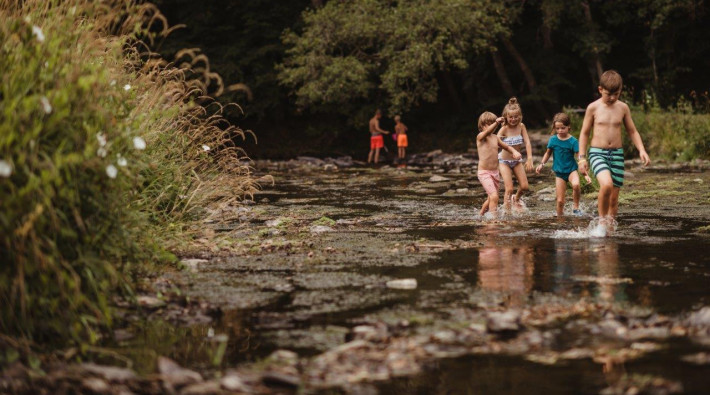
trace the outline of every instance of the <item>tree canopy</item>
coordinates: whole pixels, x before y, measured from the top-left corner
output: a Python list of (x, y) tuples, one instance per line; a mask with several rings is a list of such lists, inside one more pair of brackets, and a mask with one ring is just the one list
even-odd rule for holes
[(354, 100), (377, 98), (388, 105), (392, 112), (408, 111), (423, 102), (436, 102), (439, 87), (437, 72), (453, 69), (463, 70), (468, 67), (471, 56), (492, 49), (497, 35), (508, 33), (506, 11), (502, 3), (488, 0), (409, 1), (397, 2), (378, 0), (356, 0), (347, 2), (331, 1), (318, 10), (310, 10), (303, 13), (305, 26), (300, 35), (290, 30), (284, 34), (284, 42), (288, 47), (285, 60), (280, 66), (279, 80), (296, 94), (296, 104), (301, 106), (334, 105), (347, 111)]

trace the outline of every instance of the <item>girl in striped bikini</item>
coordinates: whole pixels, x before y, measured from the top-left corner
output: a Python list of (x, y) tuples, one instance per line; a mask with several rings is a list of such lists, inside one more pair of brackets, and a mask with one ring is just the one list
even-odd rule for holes
[[(522, 122), (522, 109), (514, 96), (503, 109), (502, 115), (505, 120), (505, 124), (500, 130), (498, 135), (504, 143), (519, 151), (525, 146), (527, 160), (513, 158), (509, 152), (505, 151), (501, 151), (499, 155), (499, 170), (505, 186), (504, 201), (504, 208), (509, 211), (512, 203), (516, 209), (522, 208), (520, 201), (521, 196), (528, 190), (528, 182), (526, 172), (533, 170), (533, 164), (531, 144), (525, 125)], [(517, 177), (518, 185), (518, 191), (513, 195), (514, 189), (513, 180), (513, 176)]]

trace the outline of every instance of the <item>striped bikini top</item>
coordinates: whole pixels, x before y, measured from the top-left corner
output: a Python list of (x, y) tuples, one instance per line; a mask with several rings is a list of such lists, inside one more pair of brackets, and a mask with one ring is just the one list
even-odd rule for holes
[(523, 136), (521, 135), (518, 135), (514, 136), (507, 136), (502, 138), (501, 140), (506, 144), (510, 146), (522, 145), (524, 142)]

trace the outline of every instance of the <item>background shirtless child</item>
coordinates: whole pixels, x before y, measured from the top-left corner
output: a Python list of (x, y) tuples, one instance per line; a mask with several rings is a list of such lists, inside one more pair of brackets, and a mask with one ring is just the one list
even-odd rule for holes
[(479, 132), (476, 139), (477, 150), (479, 158), (477, 176), (488, 196), (481, 209), (480, 214), (482, 216), (489, 210), (494, 217), (497, 213), (497, 208), (499, 197), (498, 192), (500, 181), (500, 176), (498, 164), (498, 147), (511, 153), (514, 159), (521, 160), (521, 155), (518, 151), (504, 143), (501, 140), (497, 135), (493, 134), (497, 128), (506, 121), (503, 117), (497, 118), (492, 112), (485, 112), (480, 115), (478, 122), (478, 128)]
[[(601, 97), (587, 107), (580, 134), (579, 145), (579, 172), (586, 172), (590, 165), (600, 185), (600, 189), (598, 197), (598, 213), (601, 220), (614, 219), (618, 212), (618, 197), (624, 178), (624, 161), (621, 128), (622, 122), (631, 141), (639, 152), (640, 158), (645, 167), (651, 162), (645, 149), (640, 135), (633, 122), (628, 105), (619, 100), (623, 82), (621, 76), (615, 70), (608, 70), (602, 74), (598, 89)], [(590, 132), (593, 128), (591, 146), (587, 155), (585, 155)]]
[(381, 129), (379, 125), (379, 121), (382, 116), (381, 110), (377, 109), (374, 116), (370, 119), (369, 124), (369, 130), (371, 135), (370, 144), (370, 151), (369, 151), (367, 163), (373, 162), (373, 153), (374, 155), (374, 163), (377, 164), (379, 160), (380, 149), (384, 148), (384, 140), (382, 134), (388, 134), (391, 132)]

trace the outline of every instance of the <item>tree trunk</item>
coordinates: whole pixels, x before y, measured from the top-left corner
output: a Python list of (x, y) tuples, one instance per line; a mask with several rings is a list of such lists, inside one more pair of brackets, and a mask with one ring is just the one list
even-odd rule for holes
[(507, 38), (501, 38), (501, 40), (508, 51), (518, 64), (524, 76), (530, 91), (534, 91), (536, 87), (536, 81), (532, 72), (527, 63), (522, 56), (515, 47), (513, 43)]
[(506, 96), (511, 97), (516, 95), (513, 89), (510, 81), (504, 67), (504, 64), (498, 51), (496, 50), (491, 52), (492, 57), (495, 70), (504, 92)]
[[(518, 64), (525, 78), (529, 89), (532, 94), (537, 94), (536, 90), (537, 84), (533, 74), (530, 68), (525, 60), (515, 47), (514, 44), (507, 38), (505, 37), (501, 39), (508, 52), (511, 54)], [(542, 104), (538, 97), (533, 100), (533, 102), (540, 116), (544, 119), (550, 119), (549, 114)]]
[[(586, 0), (584, 0), (580, 3), (583, 9), (585, 17), (590, 29), (594, 31), (596, 28), (592, 17), (591, 10), (589, 4)], [(597, 77), (596, 81), (599, 81), (603, 72), (603, 69), (600, 57), (598, 51), (593, 51), (591, 55), (597, 72)]]
[(442, 78), (447, 90), (449, 96), (457, 112), (459, 113), (463, 112), (463, 105), (460, 97), (457, 92), (456, 86), (449, 71), (442, 71)]

